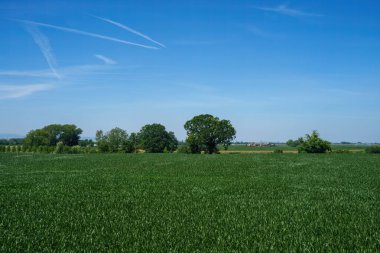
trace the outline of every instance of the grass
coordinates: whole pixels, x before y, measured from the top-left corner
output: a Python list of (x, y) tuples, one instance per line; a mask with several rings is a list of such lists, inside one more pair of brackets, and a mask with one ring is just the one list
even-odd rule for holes
[(0, 252), (78, 251), (111, 252), (120, 251), (139, 252), (214, 252), (290, 251), (380, 252), (380, 156), (364, 154), (293, 155), (285, 154), (253, 155), (183, 155), (179, 154), (105, 155), (52, 155), (34, 154), (28, 155), (0, 154)]

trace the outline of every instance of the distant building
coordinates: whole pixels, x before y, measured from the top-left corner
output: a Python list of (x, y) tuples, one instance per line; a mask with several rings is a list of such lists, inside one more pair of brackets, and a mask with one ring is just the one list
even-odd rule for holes
[(275, 146), (275, 144), (267, 142), (251, 142), (253, 143), (248, 143), (247, 146), (252, 147), (271, 147)]

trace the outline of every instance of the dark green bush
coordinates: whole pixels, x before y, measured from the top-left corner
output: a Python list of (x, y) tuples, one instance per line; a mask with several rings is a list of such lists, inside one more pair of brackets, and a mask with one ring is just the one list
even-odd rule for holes
[(275, 153), (282, 154), (283, 152), (284, 151), (280, 149), (276, 149), (272, 152)]
[(326, 153), (327, 151), (331, 151), (331, 146), (330, 142), (327, 141), (320, 138), (319, 139), (319, 135), (317, 131), (313, 131), (311, 135), (307, 134), (304, 139), (302, 137), (301, 141), (302, 140), (300, 145), (298, 149), (299, 153)]
[(365, 149), (366, 153), (375, 154), (380, 154), (380, 145), (374, 145), (372, 146), (371, 146)]

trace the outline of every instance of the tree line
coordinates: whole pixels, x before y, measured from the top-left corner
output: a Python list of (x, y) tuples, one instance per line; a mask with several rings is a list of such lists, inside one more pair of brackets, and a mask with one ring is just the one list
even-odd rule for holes
[(0, 152), (13, 152), (78, 153), (84, 152), (89, 153), (132, 153), (137, 152), (160, 153), (166, 152), (197, 153), (205, 152), (210, 154), (218, 152), (218, 145), (222, 145), (226, 150), (236, 136), (236, 131), (229, 120), (221, 120), (217, 117), (207, 114), (203, 114), (194, 117), (186, 122), (184, 127), (188, 135), (185, 142), (179, 146), (180, 143), (173, 132), (169, 131), (161, 124), (156, 123), (143, 126), (139, 132), (128, 134), (126, 130), (116, 127), (107, 132), (100, 130), (96, 130), (96, 141), (88, 140), (80, 140), (80, 136), (83, 131), (74, 124), (52, 124), (39, 129), (29, 131), (20, 147), (18, 143), (13, 147), (0, 146)]
[[(96, 131), (96, 141), (90, 140), (80, 140), (80, 136), (83, 131), (74, 124), (52, 124), (39, 129), (29, 131), (24, 140), (20, 139), (0, 140), (0, 152), (23, 152), (64, 153), (134, 153), (138, 152), (159, 153), (167, 152), (190, 153), (206, 153), (210, 154), (217, 153), (220, 146), (227, 150), (236, 136), (236, 131), (229, 120), (221, 119), (209, 114), (201, 114), (187, 121), (184, 125), (187, 135), (187, 137), (184, 143), (180, 143), (173, 132), (169, 131), (161, 124), (156, 123), (143, 126), (139, 132), (128, 134), (126, 130), (116, 127), (106, 132), (102, 130)], [(300, 153), (325, 153), (332, 150), (331, 143), (320, 138), (317, 130), (295, 140), (289, 140), (286, 144), (292, 147), (297, 147)], [(374, 146), (367, 149), (367, 153), (380, 153), (380, 146)]]

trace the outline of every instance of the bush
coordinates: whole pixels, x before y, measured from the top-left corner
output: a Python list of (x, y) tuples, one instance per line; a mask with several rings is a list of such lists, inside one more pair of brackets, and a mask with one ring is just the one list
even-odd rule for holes
[(366, 153), (375, 154), (380, 154), (380, 145), (374, 145), (372, 146), (371, 146), (365, 149)]
[(81, 146), (77, 145), (73, 146), (72, 146), (69, 151), (70, 154), (78, 154), (83, 153)]
[(273, 153), (282, 154), (283, 152), (283, 150), (279, 149), (275, 149), (273, 152)]
[(64, 153), (64, 146), (63, 141), (62, 143), (61, 141), (57, 143), (56, 146), (54, 153), (56, 154), (60, 154)]
[(185, 144), (181, 145), (180, 145), (177, 150), (177, 153), (181, 153), (186, 154), (192, 153), (191, 149), (190, 149), (189, 145)]
[(319, 135), (317, 131), (313, 131), (311, 135), (307, 134), (305, 137), (305, 139), (301, 138), (301, 143), (298, 149), (299, 153), (326, 153), (327, 151), (331, 151), (331, 146), (330, 142), (327, 141), (320, 138), (319, 139)]

